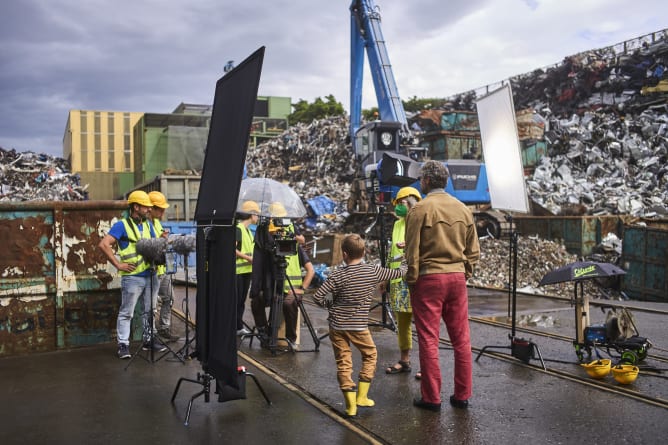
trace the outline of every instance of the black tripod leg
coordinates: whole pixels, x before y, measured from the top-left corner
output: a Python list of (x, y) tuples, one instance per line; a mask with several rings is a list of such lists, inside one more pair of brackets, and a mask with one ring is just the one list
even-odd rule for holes
[(272, 403), (269, 399), (265, 392), (263, 388), (260, 384), (258, 380), (253, 373), (245, 372), (246, 375), (251, 377), (257, 386), (261, 393), (265, 399), (268, 405), (271, 405)]
[(194, 383), (201, 384), (201, 382), (197, 380), (194, 380), (181, 377), (178, 381), (173, 394), (171, 401), (173, 403), (175, 399), (181, 384), (184, 381), (186, 381)]
[(278, 336), (280, 313), (283, 303), (283, 296), (282, 292), (277, 292), (274, 288), (274, 294), (272, 297), (272, 305), (270, 311), (270, 324), (271, 334), (270, 338), (269, 347), (270, 351), (275, 355), (277, 350)]
[(193, 395), (190, 399), (187, 408), (184, 425), (188, 426), (193, 403), (195, 399), (203, 395), (205, 399), (205, 403), (210, 401), (210, 384), (213, 377), (206, 373), (202, 375), (198, 373), (198, 380), (194, 380), (186, 378), (180, 378), (178, 382), (172, 397), (172, 403), (173, 403), (181, 383), (184, 381), (186, 381), (202, 385), (203, 389), (199, 392)]
[[(299, 308), (304, 317), (305, 322), (315, 345), (315, 351), (319, 351), (320, 339), (317, 334), (306, 311), (302, 298), (297, 298)], [(328, 336), (329, 334), (325, 335)]]

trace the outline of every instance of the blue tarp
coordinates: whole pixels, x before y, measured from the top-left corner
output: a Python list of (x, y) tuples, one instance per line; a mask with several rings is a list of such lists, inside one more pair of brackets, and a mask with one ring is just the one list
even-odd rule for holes
[(318, 222), (321, 216), (330, 214), (334, 214), (337, 206), (336, 202), (323, 195), (322, 195), (309, 199), (306, 201), (312, 211), (314, 216), (310, 216), (306, 218), (305, 225), (310, 228), (314, 228)]

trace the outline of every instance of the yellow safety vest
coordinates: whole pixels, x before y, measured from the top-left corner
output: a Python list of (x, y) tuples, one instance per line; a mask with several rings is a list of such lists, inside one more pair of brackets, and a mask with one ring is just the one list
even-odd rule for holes
[(299, 254), (294, 255), (286, 256), (287, 263), (286, 272), (286, 277), (289, 278), (284, 281), (284, 292), (287, 293), (291, 292), (290, 283), (295, 290), (301, 287), (303, 281), (301, 267), (299, 260)]
[[(157, 238), (161, 237), (164, 231), (164, 229), (162, 225), (160, 220), (154, 217), (153, 221), (153, 225), (155, 229), (156, 233), (156, 238)], [(166, 265), (157, 265), (156, 268), (156, 272), (158, 276), (164, 275), (166, 272)]]
[[(400, 268), (402, 259), (392, 260), (396, 257), (403, 255), (404, 251), (396, 246), (397, 243), (405, 241), (405, 218), (400, 218), (394, 223), (389, 256), (388, 267), (392, 269), (396, 269)], [(390, 283), (397, 283), (402, 282), (403, 278), (392, 279)]]
[(148, 239), (152, 238), (151, 223), (147, 220), (143, 222), (144, 230), (140, 231), (138, 227), (131, 218), (122, 219), (129, 242), (126, 248), (118, 250), (118, 252), (121, 262), (128, 263), (132, 263), (136, 265), (134, 271), (128, 272), (120, 271), (120, 275), (136, 275), (150, 268), (150, 263), (145, 260), (136, 250), (136, 242), (140, 239)]
[[(251, 232), (249, 228), (244, 225), (244, 224), (240, 222), (236, 225), (241, 231), (242, 236), (241, 239), (241, 247), (239, 250), (244, 254), (252, 256), (254, 248), (254, 240)], [(252, 272), (252, 263), (242, 258), (236, 258), (236, 274), (246, 274)]]

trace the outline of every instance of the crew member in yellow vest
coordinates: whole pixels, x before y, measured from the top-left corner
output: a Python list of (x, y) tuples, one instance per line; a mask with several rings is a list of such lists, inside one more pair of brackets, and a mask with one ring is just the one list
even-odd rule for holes
[(237, 335), (245, 335), (251, 333), (245, 326), (243, 320), (247, 294), (248, 294), (251, 282), (254, 244), (254, 235), (249, 226), (258, 224), (260, 212), (259, 205), (254, 201), (249, 200), (242, 203), (241, 208), (237, 215), (236, 238), (236, 278), (237, 300), (237, 319), (236, 323)]
[[(390, 307), (394, 313), (397, 324), (397, 336), (400, 353), (400, 358), (397, 363), (386, 368), (386, 374), (393, 374), (411, 372), (410, 354), (412, 347), (412, 311), (409, 290), (403, 278), (398, 278), (390, 281), (389, 294)], [(392, 269), (400, 268), (402, 261), (405, 242), (405, 217), (415, 203), (421, 200), (421, 196), (418, 190), (412, 187), (403, 187), (398, 192), (392, 203), (395, 207), (394, 211), (397, 218), (394, 224), (389, 255), (388, 267)]]
[[(276, 275), (275, 262), (273, 256), (256, 245), (254, 252), (253, 273), (250, 296), (252, 313), (263, 345), (267, 344), (269, 329), (265, 307), (271, 304), (271, 298), (265, 298), (273, 293), (274, 286), (279, 286), (283, 293), (283, 316), (285, 324), (285, 336), (294, 349), (297, 338), (298, 302), (302, 297), (305, 289), (308, 289), (315, 273), (311, 260), (301, 246), (303, 242), (303, 236), (296, 234), (294, 224), (291, 223), (284, 227), (276, 228), (272, 221), (269, 225), (268, 234), (269, 242), (273, 242), (273, 238), (278, 230), (291, 234), (295, 239), (296, 250), (294, 255), (285, 255), (287, 264), (285, 274), (287, 279), (281, 284), (276, 282)], [(288, 214), (282, 203), (274, 202), (269, 206), (268, 210), (272, 218), (287, 218)], [(306, 271), (302, 277), (302, 269)]]
[[(158, 314), (157, 323), (157, 332), (161, 339), (167, 342), (174, 342), (181, 338), (177, 335), (173, 335), (171, 331), (171, 321), (173, 301), (173, 288), (172, 275), (166, 273), (166, 265), (157, 265), (156, 270), (159, 281), (159, 285), (156, 310)], [(159, 237), (167, 238), (170, 232), (162, 226), (165, 210), (170, 206), (164, 194), (158, 191), (150, 191), (148, 195), (153, 205), (150, 211), (153, 224)]]
[[(157, 237), (157, 233), (150, 221), (150, 210), (153, 205), (147, 193), (140, 191), (134, 191), (128, 196), (129, 216), (115, 223), (103, 238), (98, 245), (109, 261), (119, 272), (121, 276), (121, 303), (117, 320), (118, 357), (122, 359), (130, 358), (129, 345), (131, 320), (137, 303), (141, 297), (144, 306), (142, 316), (144, 329), (143, 338), (143, 348), (147, 350), (152, 343), (155, 351), (162, 352), (167, 348), (155, 338), (151, 343), (149, 323), (152, 323), (151, 305), (157, 296), (158, 288), (158, 278), (151, 266), (136, 250), (136, 242), (141, 239), (148, 239)], [(113, 251), (117, 246), (117, 256)]]

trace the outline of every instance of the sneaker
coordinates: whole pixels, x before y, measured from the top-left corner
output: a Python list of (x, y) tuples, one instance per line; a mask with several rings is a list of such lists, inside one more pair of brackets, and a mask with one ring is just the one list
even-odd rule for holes
[(122, 359), (126, 359), (131, 357), (130, 351), (129, 350), (129, 346), (125, 344), (119, 344), (118, 347), (118, 353), (117, 351), (118, 358)]
[[(167, 348), (162, 342), (161, 342), (157, 339), (153, 339), (153, 351), (156, 352), (162, 352), (168, 349)], [(152, 342), (148, 341), (143, 344), (142, 348), (145, 352), (151, 349), (151, 343)]]
[(162, 329), (158, 331), (158, 335), (161, 339), (162, 340), (168, 343), (172, 343), (177, 341), (181, 338), (180, 337), (176, 335), (172, 335), (169, 330), (170, 329)]
[(251, 334), (251, 331), (250, 331), (244, 327), (244, 328), (237, 330), (236, 334), (239, 336), (247, 335)]

